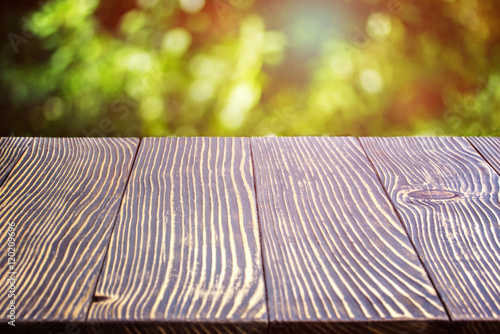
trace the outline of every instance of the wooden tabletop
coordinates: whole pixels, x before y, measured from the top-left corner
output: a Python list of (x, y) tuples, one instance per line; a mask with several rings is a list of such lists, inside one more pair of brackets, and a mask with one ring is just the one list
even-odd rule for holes
[(417, 137), (377, 138), (323, 137), (271, 138), (0, 138), (0, 194), (2, 307), (1, 333), (106, 333), (308, 333), (500, 333), (500, 138)]

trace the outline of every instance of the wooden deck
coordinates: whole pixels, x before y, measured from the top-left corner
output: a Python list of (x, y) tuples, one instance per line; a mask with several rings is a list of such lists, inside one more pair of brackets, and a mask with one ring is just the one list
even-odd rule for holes
[[(290, 138), (8, 138), (0, 139), (0, 188), (1, 255), (3, 291), (1, 333), (107, 333), (297, 333), (500, 333), (500, 138), (386, 138), (300, 137)], [(15, 312), (15, 323), (7, 316)]]

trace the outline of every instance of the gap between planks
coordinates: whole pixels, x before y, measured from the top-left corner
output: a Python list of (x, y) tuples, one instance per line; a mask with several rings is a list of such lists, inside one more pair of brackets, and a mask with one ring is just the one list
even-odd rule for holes
[(369, 162), (372, 169), (375, 174), (380, 185), (386, 197), (391, 204), (395, 213), (400, 224), (404, 230), (409, 241), (413, 248), (433, 287), (436, 292), (439, 299), (446, 312), (449, 321), (451, 322), (451, 318), (449, 310), (447, 306), (444, 302), (440, 291), (438, 290), (434, 281), (429, 273), (429, 271), (415, 245), (413, 240), (411, 238), (406, 227), (403, 223), (401, 216), (383, 184), (379, 174), (372, 160), (367, 153), (365, 147), (359, 137), (356, 139), (360, 145), (363, 150), (363, 152)]
[(264, 284), (265, 293), (265, 297), (267, 316), (267, 334), (271, 334), (270, 321), (269, 305), (268, 288), (268, 283), (266, 277), (265, 265), (264, 250), (263, 234), (261, 218), (259, 205), (258, 200), (257, 183), (256, 185), (255, 163), (253, 151), (253, 145), (252, 140), (249, 140), (250, 154), (252, 173), (253, 180), (254, 184), (254, 194), (256, 206), (257, 219), (259, 231), (259, 236), (262, 265)]
[(106, 259), (107, 259), (108, 253), (112, 238), (118, 218), (123, 202), (124, 196), (128, 188), (128, 187), (132, 173), (136, 164), (137, 156), (143, 140), (141, 137), (139, 140), (129, 172), (126, 183), (120, 198), (120, 203), (114, 217), (113, 224), (111, 228), (111, 232), (103, 259), (101, 263), (101, 267), (94, 287), (91, 301), (89, 305), (85, 319), (85, 328), (88, 321), (89, 314), (92, 306), (96, 301), (96, 294), (97, 286), (101, 277)]

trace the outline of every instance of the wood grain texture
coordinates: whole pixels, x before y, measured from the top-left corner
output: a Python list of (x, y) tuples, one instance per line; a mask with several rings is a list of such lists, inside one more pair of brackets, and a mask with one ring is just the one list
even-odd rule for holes
[(96, 292), (99, 301), (92, 304), (89, 316), (89, 327), (93, 333), (110, 332), (123, 333), (126, 327), (131, 333), (237, 333), (265, 332), (268, 328), (263, 274), (249, 140), (238, 138), (147, 138), (143, 140), (112, 238), (107, 258)]
[[(430, 333), (433, 327), (433, 321), (446, 325), (447, 316), (429, 279), (358, 142), (352, 138), (252, 138), (259, 214), (262, 228), (265, 268), (271, 328), (272, 333), (291, 332), (344, 333), (353, 328), (348, 322), (354, 322), (362, 332), (380, 332), (382, 327), (387, 331), (398, 328), (397, 321), (403, 321), (411, 328), (410, 323), (424, 322)], [(371, 326), (370, 322), (378, 320), (393, 320)]]
[(0, 186), (1, 186), (15, 165), (32, 142), (33, 138), (28, 138), (0, 137)]
[(500, 175), (500, 138), (496, 137), (472, 137), (468, 139), (469, 141), (498, 174)]
[[(472, 138), (468, 138), (469, 141), (490, 165), (500, 176), (500, 138), (494, 137), (474, 137)], [(498, 318), (497, 321), (469, 322), (464, 322), (460, 323), (455, 332), (460, 333), (474, 334), (485, 333), (500, 334), (500, 326)]]
[(453, 321), (476, 320), (495, 320), (487, 323), (498, 331), (498, 321), (500, 316), (500, 205), (498, 200), (500, 188), (499, 177), (466, 140), (462, 138), (423, 138), (363, 138), (362, 143), (374, 164), (382, 182), (399, 213), (413, 242), (438, 290)]
[[(33, 144), (12, 171), (9, 177), (0, 189), (0, 210), (1, 236), (7, 236), (7, 223), (14, 222), (16, 231), (16, 306), (16, 333), (37, 331), (43, 329), (47, 332), (55, 328), (64, 328), (69, 321), (83, 326), (97, 281), (116, 215), (132, 165), (138, 143), (137, 139), (39, 139), (34, 140)], [(0, 261), (1, 268), (7, 268), (7, 256), (1, 256)], [(13, 330), (4, 322), (0, 331)], [(1, 276), (4, 283), (8, 277), (4, 269)], [(5, 297), (2, 306), (7, 309)]]

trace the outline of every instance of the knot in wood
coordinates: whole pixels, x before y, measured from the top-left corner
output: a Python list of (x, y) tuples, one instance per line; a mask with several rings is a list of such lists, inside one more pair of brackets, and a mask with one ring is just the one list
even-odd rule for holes
[(460, 194), (451, 191), (441, 190), (422, 190), (420, 191), (416, 191), (409, 193), (408, 194), (409, 197), (419, 200), (445, 200), (452, 199), (458, 197), (460, 197)]

